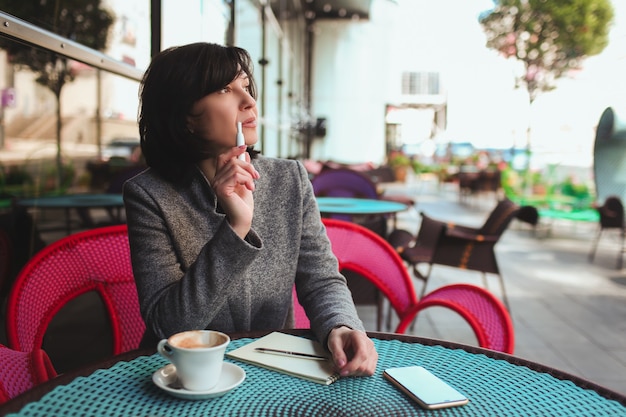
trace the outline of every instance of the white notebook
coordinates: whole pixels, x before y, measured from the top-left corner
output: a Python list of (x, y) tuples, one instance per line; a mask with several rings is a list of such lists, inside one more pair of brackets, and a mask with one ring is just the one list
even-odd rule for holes
[[(269, 369), (318, 383), (328, 385), (337, 380), (340, 376), (335, 372), (333, 363), (329, 353), (316, 341), (305, 338), (278, 332), (273, 332), (265, 336), (235, 350), (228, 352), (225, 356)], [(316, 360), (295, 356), (281, 355), (261, 352), (254, 349), (265, 348), (329, 357), (327, 360)]]

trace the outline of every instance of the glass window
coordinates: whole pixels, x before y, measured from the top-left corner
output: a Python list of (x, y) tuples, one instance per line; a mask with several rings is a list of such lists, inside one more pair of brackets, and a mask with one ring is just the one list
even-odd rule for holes
[[(109, 143), (115, 140), (134, 141), (138, 146), (138, 130), (136, 117), (138, 104), (138, 80), (102, 70), (51, 51), (0, 36), (0, 91), (2, 95), (0, 114), (0, 194), (19, 197), (65, 192), (105, 192), (110, 179), (102, 176), (103, 170), (91, 169), (105, 163), (108, 174), (113, 175), (118, 169), (141, 161), (138, 153), (107, 155)], [(142, 72), (134, 71), (134, 77)], [(63, 168), (58, 170), (59, 161)]]

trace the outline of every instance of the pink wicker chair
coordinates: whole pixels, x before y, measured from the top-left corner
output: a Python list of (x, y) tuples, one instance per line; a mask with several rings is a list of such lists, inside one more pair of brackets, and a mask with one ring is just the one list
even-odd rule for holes
[(441, 287), (431, 292), (425, 296), (405, 314), (396, 331), (402, 334), (406, 329), (417, 317), (418, 313), (429, 307), (438, 306), (453, 310), (467, 321), (475, 333), (479, 346), (484, 348), (512, 354), (514, 349), (514, 328), (508, 311), (502, 302), (490, 292), (481, 287), (469, 284), (454, 284)]
[(14, 350), (0, 344), (0, 404), (5, 402), (30, 389), (37, 385), (56, 377), (57, 374), (48, 356), (43, 350), (39, 349), (29, 352), (23, 352)]
[(388, 299), (391, 306), (401, 320), (410, 312), (410, 308), (417, 303), (416, 292), (410, 275), (402, 260), (392, 247), (380, 236), (368, 229), (355, 223), (334, 219), (324, 219), (323, 221), (335, 255), (339, 262), (339, 267), (342, 272), (353, 272), (368, 280), (356, 279), (349, 280), (349, 285), (354, 295), (359, 293), (361, 287), (369, 282), (377, 288), (376, 300), (370, 300), (377, 304), (378, 314), (378, 329), (382, 327), (382, 299), (381, 294)]
[(107, 311), (112, 328), (113, 354), (117, 354), (137, 348), (146, 327), (140, 315), (138, 298), (130, 261), (130, 252), (126, 224), (98, 228), (74, 234), (61, 239), (44, 248), (33, 257), (18, 274), (7, 303), (7, 334), (10, 347), (16, 350), (29, 352), (42, 347), (44, 335), (49, 324), (55, 315), (66, 303), (87, 292), (94, 291), (99, 294)]
[[(359, 292), (359, 287), (367, 284), (361, 279), (366, 278), (377, 290), (376, 299), (368, 301), (376, 304), (378, 309), (378, 329), (382, 328), (382, 298), (379, 291), (389, 300), (391, 306), (401, 320), (410, 312), (410, 307), (417, 303), (416, 293), (409, 273), (400, 257), (388, 243), (373, 231), (354, 223), (341, 220), (324, 218), (323, 222), (332, 245), (332, 249), (339, 262), (339, 268), (342, 273), (351, 272), (358, 274), (362, 277), (358, 279), (349, 280), (348, 284), (354, 294)], [(309, 328), (310, 323), (303, 308), (298, 301), (294, 286), (293, 296), (294, 310), (296, 328)]]

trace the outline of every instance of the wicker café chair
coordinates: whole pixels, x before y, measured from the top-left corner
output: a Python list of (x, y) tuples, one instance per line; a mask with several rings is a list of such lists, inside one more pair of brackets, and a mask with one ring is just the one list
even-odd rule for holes
[[(382, 329), (383, 315), (383, 296), (389, 300), (390, 305), (401, 321), (413, 305), (417, 303), (417, 298), (411, 277), (402, 260), (390, 245), (382, 238), (370, 230), (357, 224), (335, 219), (323, 219), (333, 252), (338, 259), (340, 271), (346, 276), (356, 304), (373, 304), (377, 306), (377, 321), (378, 329)], [(303, 309), (300, 305), (294, 291), (294, 310), (297, 328), (308, 328), (309, 324)], [(358, 296), (358, 294), (368, 294), (368, 296)], [(349, 275), (350, 271), (357, 275)], [(375, 291), (369, 291), (373, 287)]]
[[(412, 267), (415, 277), (425, 281), (421, 291), (420, 298), (425, 294), (428, 280), (434, 264), (442, 265), (481, 272), (484, 285), (486, 285), (486, 273), (496, 274), (500, 282), (501, 292), (505, 305), (510, 308), (503, 279), (495, 255), (494, 248), (513, 218), (517, 216), (520, 207), (506, 198), (500, 200), (481, 227), (475, 228), (436, 220), (421, 212), (422, 222), (417, 237), (405, 230), (399, 229), (394, 230), (387, 239), (398, 252), (404, 261)], [(417, 267), (424, 263), (429, 265), (426, 273), (422, 273)]]
[(593, 262), (597, 249), (598, 244), (603, 232), (611, 229), (619, 231), (620, 245), (620, 250), (618, 254), (617, 269), (622, 269), (623, 261), (623, 254), (625, 249), (626, 233), (626, 226), (624, 206), (620, 198), (616, 196), (608, 196), (602, 206), (596, 207), (600, 216), (598, 231), (592, 244), (591, 251), (589, 255), (589, 262)]
[(357, 171), (343, 168), (337, 169), (330, 169), (322, 171), (311, 180), (315, 195), (318, 196), (360, 198), (378, 199), (378, 193), (375, 185), (369, 177)]
[(91, 291), (97, 292), (103, 301), (111, 325), (113, 342), (112, 353), (117, 354), (138, 348), (145, 326), (140, 314), (138, 298), (130, 261), (130, 252), (126, 224), (98, 228), (73, 234), (54, 242), (37, 253), (22, 269), (16, 279), (8, 299), (7, 308), (7, 334), (10, 347), (16, 350), (30, 352), (42, 347), (45, 332), (56, 313), (70, 301), (81, 295)]
[[(345, 168), (325, 169), (310, 180), (316, 197), (334, 197), (357, 198), (371, 199), (378, 200), (379, 196), (375, 185), (370, 178), (360, 172)], [(347, 214), (335, 214), (327, 216), (330, 218), (356, 222), (374, 231), (382, 236), (386, 236), (387, 232), (387, 217), (383, 215), (363, 215), (355, 216)]]
[(451, 284), (439, 288), (426, 295), (414, 306), (410, 310), (398, 326), (397, 332), (404, 333), (407, 327), (414, 322), (420, 312), (430, 307), (441, 307), (449, 309), (457, 313), (467, 321), (476, 336), (479, 346), (484, 348), (512, 354), (514, 349), (514, 330), (511, 318), (506, 308), (500, 300), (484, 288), (469, 284)]
[(0, 404), (5, 402), (34, 387), (55, 377), (57, 374), (46, 352), (40, 349), (36, 349), (30, 352), (25, 352), (13, 350), (6, 346), (0, 344)]
[[(372, 177), (364, 173), (345, 168), (325, 169), (318, 174), (311, 180), (315, 195), (318, 197), (336, 197), (361, 198), (391, 201), (401, 203), (411, 207), (415, 207), (415, 200), (409, 196), (401, 195), (388, 195), (382, 194), (378, 191), (376, 183), (373, 182)], [(332, 218), (357, 222), (374, 231), (382, 236), (386, 236), (387, 232), (387, 218), (391, 218), (395, 228), (396, 222), (396, 214), (386, 215), (354, 216), (337, 214), (330, 216)]]

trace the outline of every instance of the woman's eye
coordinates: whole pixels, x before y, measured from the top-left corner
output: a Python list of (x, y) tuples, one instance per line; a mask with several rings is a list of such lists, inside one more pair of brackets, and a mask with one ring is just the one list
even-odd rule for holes
[(225, 87), (218, 91), (221, 93), (228, 93), (230, 91), (230, 87), (226, 86), (228, 87)]
[(250, 90), (250, 86), (248, 85), (247, 85), (243, 87), (244, 91), (248, 92), (249, 94)]

